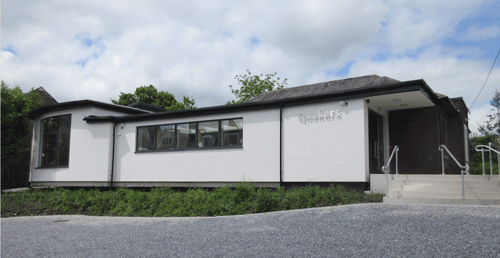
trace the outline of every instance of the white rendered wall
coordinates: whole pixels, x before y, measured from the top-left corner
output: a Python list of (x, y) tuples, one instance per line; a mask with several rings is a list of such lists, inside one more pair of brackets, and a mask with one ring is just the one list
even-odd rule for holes
[[(235, 113), (185, 118), (123, 123), (124, 128), (119, 130), (116, 140), (116, 154), (114, 178), (114, 182), (124, 183), (129, 182), (239, 182), (243, 181), (264, 182), (279, 182), (280, 139), (279, 108), (270, 110), (251, 111)], [(193, 150), (135, 153), (136, 147), (136, 131), (138, 126), (158, 125), (235, 118), (243, 117), (243, 148), (202, 150)]]
[[(30, 172), (30, 182), (44, 182), (48, 181), (61, 182), (107, 182), (110, 178), (111, 164), (110, 162), (112, 146), (112, 123), (87, 124), (82, 118), (91, 115), (101, 116), (110, 115), (124, 115), (123, 113), (105, 110), (93, 107), (85, 107), (52, 112), (43, 115), (36, 118), (34, 122), (34, 132), (32, 154)], [(41, 120), (45, 119), (43, 118), (71, 114), (70, 150), (68, 167), (54, 168), (36, 168), (39, 167), (41, 126)]]
[[(369, 181), (367, 158), (367, 126), (365, 120), (367, 120), (367, 110), (363, 99), (347, 100), (348, 106), (343, 106), (338, 102), (330, 102), (283, 108), (283, 150), (284, 154), (283, 161), (283, 182), (365, 182)], [(336, 116), (329, 122), (327, 118), (305, 123), (299, 119), (301, 114), (306, 115), (318, 114), (318, 112), (339, 111), (341, 119)]]

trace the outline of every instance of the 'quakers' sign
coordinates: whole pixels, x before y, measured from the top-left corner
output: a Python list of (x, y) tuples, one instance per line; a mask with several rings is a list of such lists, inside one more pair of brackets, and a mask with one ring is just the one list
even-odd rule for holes
[(340, 110), (336, 110), (324, 111), (324, 112), (320, 110), (319, 109), (317, 113), (303, 114), (299, 114), (299, 119), (302, 124), (323, 122), (330, 121), (334, 121), (335, 119), (340, 120), (342, 119), (341, 115)]

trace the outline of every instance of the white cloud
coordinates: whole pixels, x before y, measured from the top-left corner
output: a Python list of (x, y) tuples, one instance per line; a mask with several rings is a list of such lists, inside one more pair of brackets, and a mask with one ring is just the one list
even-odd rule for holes
[[(454, 36), (457, 24), (476, 12), (482, 3), (477, 1), (464, 1), (451, 4), (447, 1), (384, 1), (380, 0), (339, 2), (335, 1), (296, 1), (278, 2), (261, 0), (240, 2), (226, 1), (25, 1), (4, 0), (2, 4), (2, 49), (13, 48), (16, 52), (2, 51), (0, 61), (0, 78), (10, 85), (19, 85), (26, 90), (32, 87), (44, 86), (58, 101), (89, 99), (104, 101), (118, 97), (120, 92), (133, 92), (137, 86), (153, 84), (161, 90), (167, 90), (179, 98), (185, 95), (195, 99), (198, 106), (221, 105), (233, 98), (228, 85), (235, 85), (234, 74), (244, 74), (248, 68), (255, 73), (276, 73), (283, 78), (288, 78), (288, 87), (341, 78), (328, 72), (344, 67), (347, 62), (354, 62), (349, 75), (353, 76), (378, 73), (402, 80), (424, 78), (434, 90), (452, 96), (464, 96), (467, 104), (483, 82), (493, 58), (485, 58), (483, 49), (462, 48), (444, 49), (435, 42)], [(495, 69), (487, 87), (498, 88), (499, 71)], [(487, 88), (479, 100), (481, 104), (490, 99), (491, 89)], [(416, 56), (408, 57), (403, 54), (409, 51), (418, 51)], [(457, 58), (465, 53), (468, 57), (474, 53), (474, 58)], [(499, 35), (488, 34), (489, 39)], [(253, 38), (259, 44), (250, 44)]]
[(387, 25), (382, 35), (382, 37), (388, 41), (393, 51), (397, 53), (403, 53), (407, 51), (415, 51), (420, 48), (435, 44), (440, 40), (452, 36), (455, 32), (456, 26), (463, 20), (469, 17), (476, 12), (483, 5), (483, 1), (456, 1), (452, 2), (444, 0), (438, 1), (430, 0), (424, 1), (388, 1), (391, 7), (391, 11), (387, 18)]
[(480, 126), (484, 126), (487, 119), (487, 115), (494, 113), (491, 110), (492, 107), (487, 103), (481, 103), (481, 104), (477, 106), (474, 110), (474, 112), (469, 113), (469, 127), (472, 133), (476, 134), (480, 134), (478, 129)]
[(490, 26), (482, 28), (477, 24), (476, 24), (472, 26), (468, 28), (468, 29), (460, 39), (462, 41), (470, 40), (471, 41), (477, 42), (492, 38), (497, 38), (500, 34), (500, 28), (497, 26)]
[[(450, 56), (440, 48), (430, 48), (422, 51), (421, 55), (418, 58), (406, 57), (399, 58), (395, 57), (380, 61), (366, 60), (361, 60), (352, 65), (349, 76), (356, 76), (368, 74), (376, 74), (383, 75), (403, 81), (405, 80), (424, 79), (435, 92), (442, 93), (451, 97), (463, 97), (467, 105), (471, 104), (484, 83), (488, 72), (491, 67), (492, 60), (462, 59), (455, 56)], [(499, 87), (498, 82), (500, 79), (500, 68), (495, 68), (491, 74), (484, 91), (478, 99), (479, 102), (489, 101), (494, 93), (494, 89)]]

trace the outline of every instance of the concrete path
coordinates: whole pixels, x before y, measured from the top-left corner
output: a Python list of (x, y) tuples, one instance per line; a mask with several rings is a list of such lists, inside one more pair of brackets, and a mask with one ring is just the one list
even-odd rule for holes
[(146, 218), (67, 216), (51, 216), (8, 218), (1, 220), (1, 257), (8, 257), (500, 257), (500, 208), (467, 206), (434, 206), (371, 204), (362, 204), (252, 215), (202, 218)]

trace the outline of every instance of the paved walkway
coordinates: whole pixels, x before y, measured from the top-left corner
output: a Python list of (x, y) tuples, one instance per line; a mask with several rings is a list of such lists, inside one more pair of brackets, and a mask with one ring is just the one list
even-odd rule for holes
[(204, 218), (139, 218), (117, 217), (51, 216), (8, 218), (1, 220), (1, 256), (6, 257), (500, 257), (500, 207), (448, 206), (416, 206), (377, 204), (363, 204), (251, 215)]

